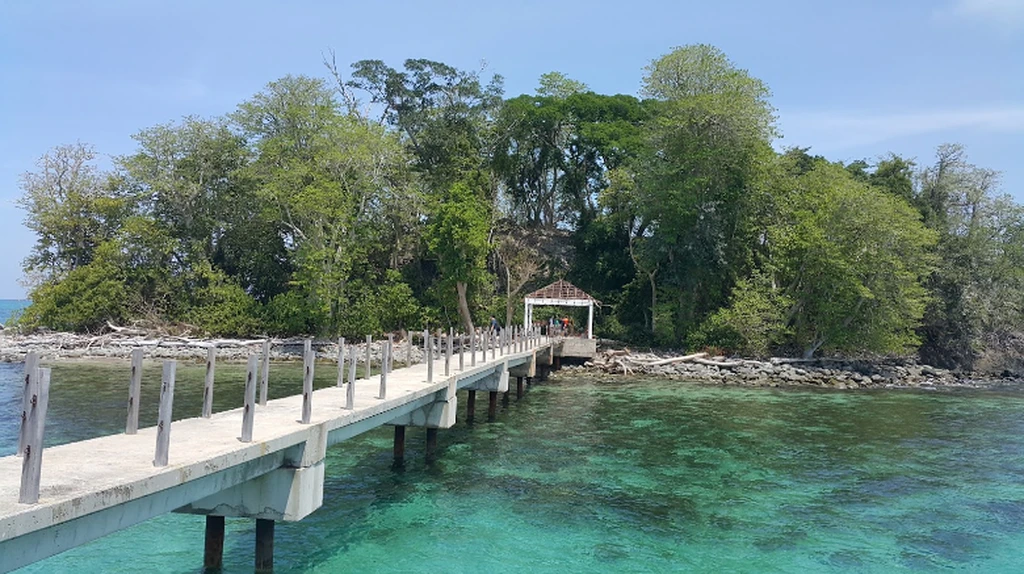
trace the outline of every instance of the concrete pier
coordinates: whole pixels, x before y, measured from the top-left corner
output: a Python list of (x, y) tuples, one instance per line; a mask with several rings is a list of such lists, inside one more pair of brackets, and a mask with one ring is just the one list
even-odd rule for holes
[[(159, 432), (156, 427), (138, 429), (136, 433), (110, 435), (45, 449), (38, 504), (19, 504), (21, 456), (0, 457), (0, 572), (7, 572), (167, 512), (202, 514), (207, 525), (203, 565), (213, 570), (222, 559), (224, 517), (256, 518), (256, 570), (266, 571), (273, 566), (273, 532), (275, 521), (299, 521), (323, 504), (326, 448), (384, 424), (395, 426), (395, 454), (404, 457), (405, 426), (425, 427), (428, 457), (436, 457), (438, 430), (455, 424), (458, 390), (468, 390), (467, 418), (472, 418), (476, 391), (489, 392), (489, 418), (497, 416), (496, 394), (508, 392), (510, 372), (534, 373), (537, 364), (551, 359), (553, 341), (544, 339), (528, 351), (477, 357), (476, 364), (427, 383), (427, 372), (443, 373), (444, 357), (388, 373), (386, 398), (377, 398), (379, 375), (355, 381), (355, 349), (351, 347), (348, 383), (256, 404), (251, 442), (238, 441), (244, 408), (213, 413), (208, 416), (176, 420), (166, 466), (153, 466), (153, 449)], [(301, 424), (304, 406), (308, 405), (308, 424)]]

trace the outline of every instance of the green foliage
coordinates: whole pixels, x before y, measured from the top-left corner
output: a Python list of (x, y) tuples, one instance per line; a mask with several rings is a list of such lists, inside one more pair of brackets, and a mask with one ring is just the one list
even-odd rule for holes
[(762, 273), (756, 273), (749, 278), (738, 281), (732, 293), (729, 305), (718, 310), (704, 321), (689, 337), (690, 348), (716, 347), (747, 356), (764, 357), (785, 344), (792, 333), (787, 326), (786, 317), (794, 302), (772, 286), (769, 277)]
[(918, 343), (916, 332), (929, 296), (921, 283), (932, 269), (931, 249), (936, 241), (935, 234), (923, 226), (916, 211), (902, 200), (856, 180), (840, 166), (820, 165), (806, 174), (793, 179), (785, 178), (779, 182), (778, 213), (768, 232), (771, 259), (782, 294), (793, 301), (787, 322), (793, 331), (793, 343), (808, 357), (823, 347), (838, 351), (862, 350), (886, 353), (907, 353)]
[(184, 314), (184, 321), (199, 328), (208, 335), (237, 335), (250, 336), (258, 334), (260, 329), (258, 304), (245, 291), (222, 272), (206, 265), (197, 270), (188, 288), (192, 300)]
[(31, 292), (32, 303), (17, 320), (17, 327), (31, 329), (42, 327), (63, 331), (92, 332), (105, 328), (107, 322), (119, 323), (129, 315), (128, 303), (130, 295), (119, 269), (109, 262), (98, 261), (73, 269), (60, 281), (49, 281), (40, 285)]
[(19, 321), (22, 326), (88, 331), (123, 322), (178, 325), (215, 335), (314, 335), (358, 337), (401, 329), (479, 325), (493, 315), (508, 323), (522, 317), (522, 294), (563, 276), (605, 303), (595, 323), (599, 334), (643, 344), (708, 346), (745, 354), (910, 353), (920, 342), (922, 359), (948, 366), (994, 365), (993, 350), (1024, 334), (1024, 209), (997, 193), (997, 174), (969, 164), (961, 147), (940, 146), (934, 164), (921, 168), (896, 154), (838, 165), (802, 146), (775, 153), (775, 115), (768, 86), (709, 45), (676, 48), (646, 66), (640, 99), (629, 95), (602, 95), (556, 71), (542, 75), (536, 93), (502, 100), (502, 80), (427, 59), (409, 59), (397, 70), (378, 60), (357, 61), (347, 82), (334, 67), (335, 86), (317, 78), (291, 75), (269, 83), (225, 118), (186, 118), (136, 133), (137, 149), (102, 172), (89, 145), (56, 147), (23, 180), (20, 204), (38, 241), (24, 264), (34, 302)]

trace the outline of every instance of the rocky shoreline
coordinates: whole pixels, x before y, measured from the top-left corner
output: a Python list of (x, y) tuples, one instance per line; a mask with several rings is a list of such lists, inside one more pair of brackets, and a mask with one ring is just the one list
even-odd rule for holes
[(707, 356), (701, 353), (681, 357), (659, 352), (634, 353), (628, 350), (611, 349), (600, 351), (597, 357), (581, 365), (566, 365), (562, 370), (600, 375), (603, 379), (623, 376), (641, 376), (713, 384), (760, 387), (812, 387), (837, 389), (964, 388), (987, 388), (1012, 385), (1024, 386), (1024, 378), (1007, 373), (998, 376), (956, 372), (904, 360), (882, 359), (860, 359), (856, 360), (829, 358), (806, 360), (779, 358), (763, 361)]

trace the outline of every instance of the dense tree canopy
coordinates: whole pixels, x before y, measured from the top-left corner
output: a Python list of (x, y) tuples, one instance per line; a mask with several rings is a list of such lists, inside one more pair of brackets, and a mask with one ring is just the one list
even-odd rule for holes
[(271, 82), (223, 118), (185, 118), (139, 131), (136, 149), (103, 171), (88, 144), (63, 145), (47, 153), (23, 179), (21, 206), (38, 241), (23, 266), (34, 291), (20, 326), (97, 331), (112, 323), (145, 322), (165, 328), (224, 335), (308, 334), (357, 336), (412, 327), (470, 327), (495, 314), (507, 323), (521, 320), (522, 293), (564, 276), (606, 303), (596, 325), (599, 335), (664, 346), (712, 347), (750, 355), (844, 353), (913, 354), (946, 366), (995, 370), (1024, 365), (1024, 335), (1024, 209), (998, 193), (998, 174), (972, 165), (961, 146), (942, 145), (931, 163), (891, 154), (873, 161), (831, 162), (800, 147), (776, 152), (776, 119), (767, 85), (710, 45), (674, 48), (645, 67), (640, 96), (599, 94), (560, 72), (544, 73), (534, 93), (505, 98), (501, 77), (425, 59), (407, 59), (398, 69), (378, 59), (355, 62), (348, 73), (329, 62), (330, 80), (290, 75)]

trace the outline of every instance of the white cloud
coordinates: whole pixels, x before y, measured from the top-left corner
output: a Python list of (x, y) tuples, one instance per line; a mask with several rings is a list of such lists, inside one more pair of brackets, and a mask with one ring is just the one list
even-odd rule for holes
[(957, 19), (969, 19), (995, 25), (999, 27), (1014, 28), (1024, 25), (1024, 0), (953, 0), (949, 6), (939, 12), (938, 16), (951, 17)]
[(797, 111), (789, 113), (782, 111), (780, 121), (786, 139), (779, 143), (786, 145), (824, 145), (833, 150), (840, 150), (876, 144), (904, 137), (933, 133), (956, 131), (977, 131), (1007, 133), (1024, 133), (1024, 104), (1016, 105), (894, 113), (885, 113), (833, 111)]

